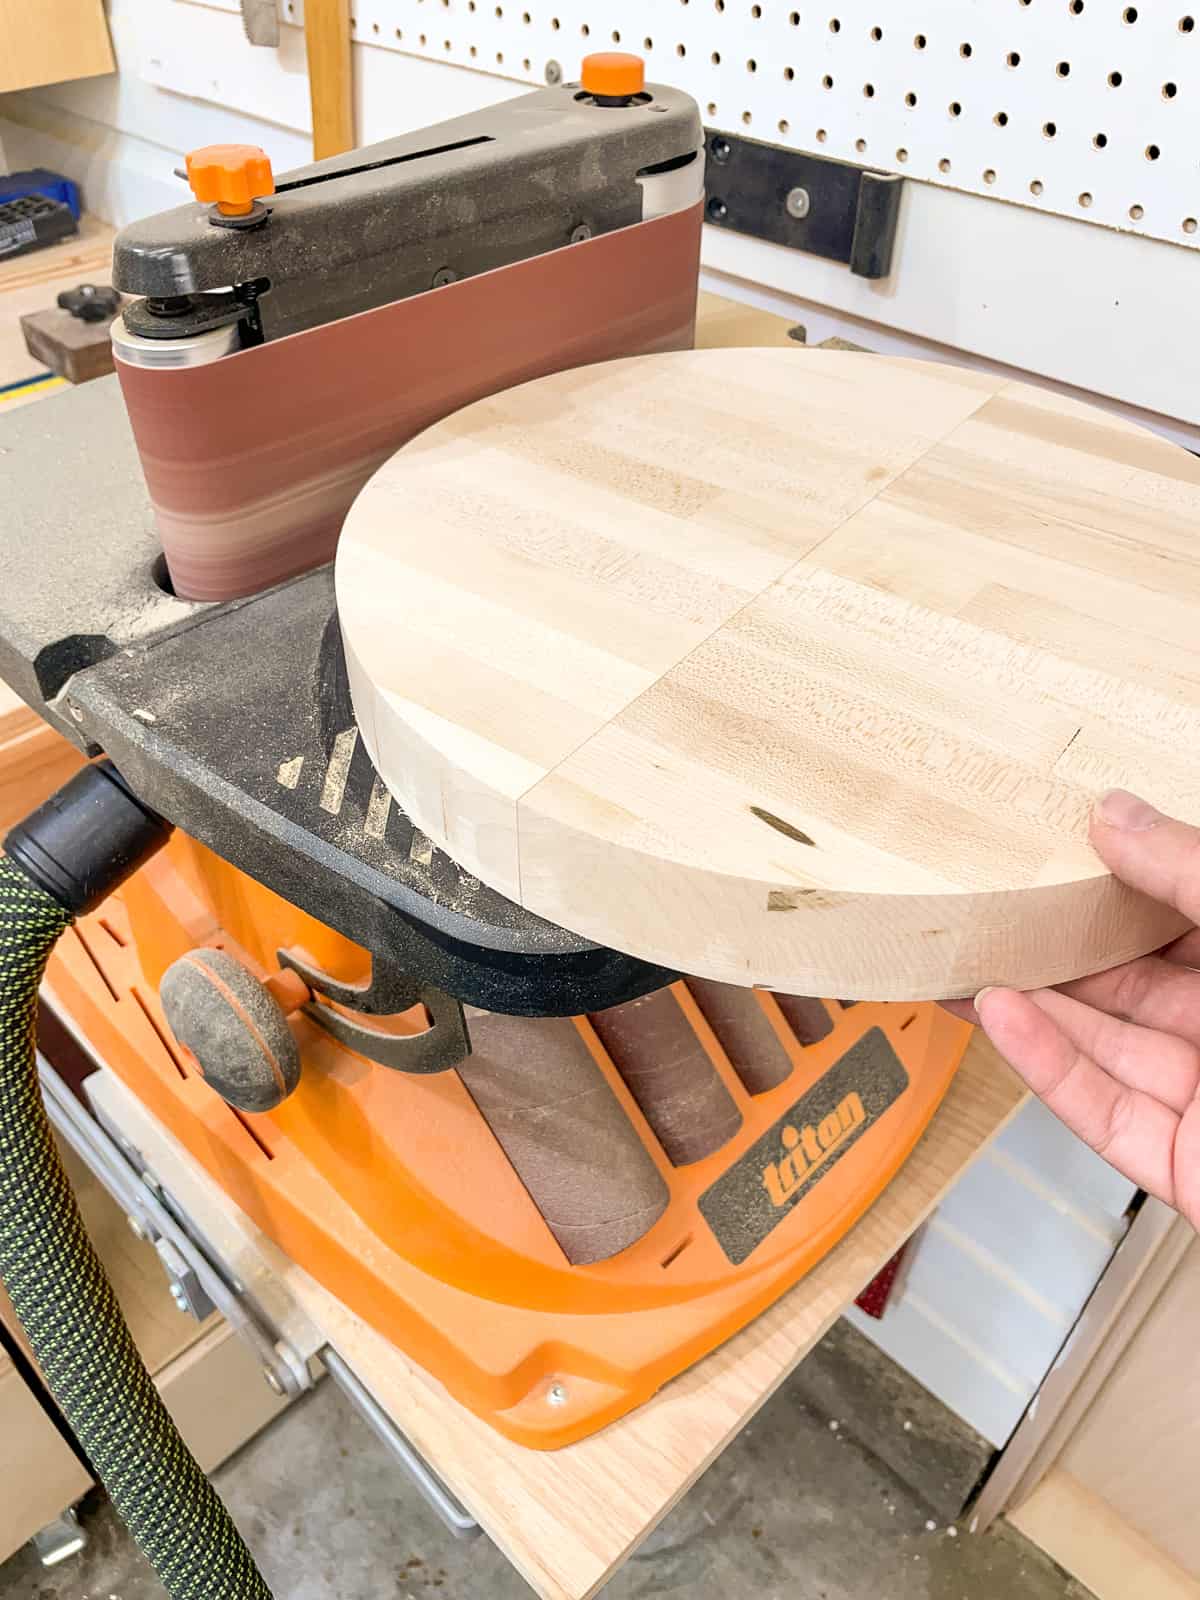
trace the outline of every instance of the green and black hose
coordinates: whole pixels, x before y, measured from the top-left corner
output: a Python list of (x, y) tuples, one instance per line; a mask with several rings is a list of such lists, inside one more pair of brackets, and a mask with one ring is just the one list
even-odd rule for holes
[(177, 1430), (134, 1344), (100, 1260), (89, 1239), (51, 1133), (36, 1075), (35, 1026), (39, 984), (54, 943), (76, 914), (92, 908), (166, 841), (167, 827), (135, 799), (110, 764), (90, 765), (9, 835), (0, 865), (0, 1279), (4, 1283), (52, 1394), (102, 1481), (116, 1509), (173, 1600), (270, 1600), (270, 1592), (226, 1510)]

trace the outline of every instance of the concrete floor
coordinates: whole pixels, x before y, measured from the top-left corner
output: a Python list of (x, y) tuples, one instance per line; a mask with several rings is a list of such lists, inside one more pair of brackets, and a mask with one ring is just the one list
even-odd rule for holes
[[(1007, 1526), (980, 1539), (929, 1526), (929, 1510), (843, 1428), (835, 1429), (786, 1387), (764, 1409), (604, 1591), (604, 1600), (675, 1596), (702, 1600), (945, 1600), (1089, 1600), (1089, 1594)], [(338, 1391), (327, 1380), (222, 1468), (216, 1480), (279, 1600), (530, 1600), (531, 1591), (486, 1538), (461, 1544), (450, 1537)], [(159, 1600), (162, 1593), (106, 1505), (88, 1519), (93, 1541), (85, 1555), (46, 1572), (26, 1550), (0, 1567), (0, 1596), (12, 1600)]]

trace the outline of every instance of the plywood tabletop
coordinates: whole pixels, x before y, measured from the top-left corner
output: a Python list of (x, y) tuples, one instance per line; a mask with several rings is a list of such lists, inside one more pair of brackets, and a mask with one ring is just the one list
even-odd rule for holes
[(350, 511), (337, 560), (338, 603), (360, 729), (381, 774), (419, 827), (475, 874), (533, 911), (602, 943), (695, 975), (799, 993), (900, 1000), (969, 994), (988, 981), (1030, 987), (1094, 971), (1166, 942), (1182, 922), (1109, 878), (1085, 838), (1094, 793), (1121, 784), (1200, 821), (1200, 461), (1155, 435), (1073, 401), (987, 374), (928, 363), (816, 350), (718, 349), (634, 359), (551, 376), (471, 406), (425, 432), (382, 467)]
[(110, 1071), (89, 1079), (89, 1093), (108, 1122), (121, 1130), (238, 1275), (305, 1357), (329, 1342), (416, 1448), (543, 1600), (586, 1600), (598, 1591), (779, 1386), (865, 1285), (921, 1223), (955, 1180), (1024, 1102), (1024, 1090), (981, 1035), (976, 1035), (940, 1108), (906, 1163), (864, 1218), (806, 1277), (740, 1333), (633, 1412), (577, 1444), (550, 1453), (528, 1450), (497, 1433), (449, 1396), (439, 1383), (387, 1342), (272, 1245)]

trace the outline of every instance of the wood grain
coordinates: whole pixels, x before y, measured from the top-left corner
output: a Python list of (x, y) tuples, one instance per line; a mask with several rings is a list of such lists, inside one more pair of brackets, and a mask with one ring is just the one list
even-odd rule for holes
[(381, 774), (420, 827), (472, 871), (533, 911), (605, 944), (701, 977), (798, 993), (897, 1000), (969, 994), (988, 981), (1031, 987), (1093, 972), (1163, 943), (1183, 922), (1111, 880), (1085, 841), (1094, 793), (1120, 783), (1200, 821), (1200, 463), (1181, 449), (1105, 413), (992, 375), (926, 363), (799, 349), (720, 349), (618, 362), (552, 376), (466, 408), (400, 450), (365, 488), (345, 524), (336, 570), (339, 607), (359, 725)]
[(102, 0), (0, 0), (0, 93), (113, 72), (115, 65)]
[(305, 36), (313, 130), (313, 157), (319, 161), (354, 148), (355, 134), (351, 49), (350, 0), (305, 0)]
[(1200, 1370), (1196, 1334), (1200, 1321), (1200, 1242), (1194, 1241), (1061, 1455), (1060, 1465), (1086, 1489), (1102, 1498), (1121, 1517), (1200, 1584), (1200, 1529), (1196, 1514), (1196, 1487), (1200, 1477)]
[(865, 1217), (799, 1284), (728, 1343), (667, 1386), (646, 1405), (578, 1444), (553, 1452), (530, 1451), (497, 1434), (279, 1252), (109, 1071), (102, 1071), (88, 1083), (93, 1099), (160, 1173), (169, 1173), (172, 1192), (282, 1326), (297, 1328), (292, 1342), (307, 1357), (325, 1340), (334, 1346), (431, 1466), (544, 1600), (585, 1600), (596, 1593), (778, 1387), (861, 1289), (938, 1203), (943, 1194), (1024, 1102), (1022, 1087), (981, 1036), (976, 1034), (945, 1099), (909, 1160)]
[(1101, 1499), (1062, 1468), (1054, 1468), (1022, 1506), (1008, 1514), (1008, 1521), (1090, 1591), (1098, 1600), (1200, 1600), (1200, 1582), (1172, 1562)]

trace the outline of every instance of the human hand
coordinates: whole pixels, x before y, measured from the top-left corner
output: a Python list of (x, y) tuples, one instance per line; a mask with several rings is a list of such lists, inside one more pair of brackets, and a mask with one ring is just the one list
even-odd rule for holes
[[(1005, 988), (986, 988), (971, 1002), (949, 1002), (947, 1008), (978, 1024), (1027, 1084), (1069, 1128), (1134, 1183), (1174, 1207), (1200, 1230), (1200, 970), (1200, 928), (1195, 927), (1159, 952), (1060, 987), (1024, 993)], [(1200, 830), (1166, 817), (1135, 796), (1116, 789), (1100, 799), (1091, 819), (1090, 842), (1112, 872), (1125, 883), (1180, 910), (1192, 923), (1200, 923)]]

